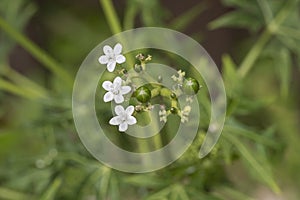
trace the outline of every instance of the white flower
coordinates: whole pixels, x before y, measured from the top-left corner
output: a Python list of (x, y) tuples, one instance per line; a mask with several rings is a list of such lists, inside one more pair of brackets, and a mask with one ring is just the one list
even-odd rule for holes
[(167, 112), (163, 106), (159, 112), (160, 121), (166, 123), (167, 121), (167, 115), (168, 117)]
[(190, 119), (188, 118), (191, 111), (191, 106), (185, 106), (183, 110), (180, 112), (181, 122), (184, 123), (188, 121)]
[(105, 81), (103, 82), (102, 87), (107, 91), (108, 91), (104, 96), (103, 100), (105, 101), (103, 102), (108, 102), (113, 100), (118, 104), (124, 102), (124, 98), (123, 96), (131, 91), (131, 87), (129, 86), (122, 86), (122, 80), (120, 77), (116, 77), (113, 82), (113, 83), (109, 81)]
[(118, 115), (109, 120), (109, 124), (113, 125), (117, 125), (119, 126), (119, 130), (120, 132), (124, 132), (128, 129), (128, 125), (132, 125), (137, 123), (136, 118), (132, 116), (132, 115), (134, 111), (134, 106), (128, 106), (125, 111), (124, 106), (118, 105), (115, 108), (115, 113)]
[(178, 71), (177, 72), (178, 76), (177, 78), (174, 74), (171, 78), (173, 79), (173, 81), (180, 83), (178, 84), (182, 84), (183, 83), (183, 79), (185, 76), (185, 72), (181, 70), (180, 70)]
[(117, 62), (119, 64), (126, 62), (126, 58), (121, 54), (122, 50), (122, 45), (119, 43), (118, 43), (114, 46), (113, 50), (110, 46), (106, 45), (103, 47), (103, 51), (105, 55), (100, 56), (98, 60), (101, 64), (107, 64), (107, 68), (109, 72), (113, 72), (115, 68)]
[(193, 96), (187, 96), (186, 99), (187, 104), (188, 103), (192, 103), (194, 99), (193, 100)]

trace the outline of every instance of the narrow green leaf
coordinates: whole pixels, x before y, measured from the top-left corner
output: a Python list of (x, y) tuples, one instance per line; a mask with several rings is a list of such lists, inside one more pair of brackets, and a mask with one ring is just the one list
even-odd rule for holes
[(49, 97), (48, 92), (46, 89), (34, 82), (25, 76), (21, 74), (13, 69), (9, 67), (5, 68), (7, 69), (3, 74), (9, 79), (17, 85), (27, 91), (31, 93), (35, 96), (46, 99), (47, 98)]
[(160, 200), (167, 199), (167, 197), (170, 193), (172, 189), (172, 187), (170, 186), (155, 193), (150, 195), (151, 196), (146, 197), (145, 200)]
[(109, 186), (111, 174), (111, 169), (109, 168), (105, 168), (104, 167), (103, 172), (100, 183), (99, 193), (101, 197), (101, 199), (106, 199), (107, 197)]
[(73, 80), (69, 73), (52, 58), (49, 55), (30, 40), (19, 32), (14, 28), (11, 26), (0, 16), (0, 28), (8, 34), (9, 36), (15, 40), (25, 49), (48, 69), (60, 78), (67, 84), (71, 87), (73, 83)]
[(111, 200), (118, 200), (122, 199), (120, 197), (120, 192), (119, 187), (118, 180), (116, 176), (117, 175), (113, 173), (111, 176), (110, 183), (110, 196)]
[(168, 184), (168, 181), (167, 181), (156, 176), (146, 174), (142, 174), (140, 175), (135, 175), (127, 177), (124, 180), (125, 183), (135, 186), (146, 187), (153, 188), (157, 188), (162, 187)]
[(0, 90), (3, 90), (19, 96), (30, 99), (35, 99), (38, 97), (36, 96), (28, 91), (27, 91), (20, 87), (15, 85), (16, 84), (10, 83), (10, 82), (0, 78)]
[(132, 1), (127, 1), (127, 7), (125, 12), (124, 21), (124, 30), (128, 30), (134, 28), (134, 26), (135, 18), (138, 13), (138, 4), (134, 1), (130, 0)]
[(55, 179), (50, 186), (43, 195), (42, 194), (41, 200), (50, 200), (55, 199), (56, 194), (62, 183), (62, 179), (58, 177), (58, 178)]
[(276, 193), (278, 194), (282, 192), (272, 176), (269, 171), (265, 169), (263, 165), (262, 165), (255, 159), (255, 155), (252, 155), (252, 154), (245, 145), (241, 142), (233, 135), (229, 133), (224, 133), (223, 136), (237, 148), (241, 155), (248, 163), (257, 173), (260, 178)]
[(281, 82), (280, 85), (281, 96), (286, 99), (289, 95), (289, 90), (291, 79), (291, 70), (292, 72), (291, 65), (291, 59), (289, 51), (286, 49), (281, 49), (279, 52), (279, 62), (274, 64), (277, 65), (278, 73), (280, 81)]
[(268, 1), (266, 0), (257, 0), (259, 6), (264, 17), (266, 24), (269, 24), (273, 18), (272, 9), (271, 11), (271, 6), (270, 6)]
[(221, 197), (226, 197), (226, 199), (235, 200), (255, 200), (254, 198), (250, 197), (243, 193), (233, 188), (231, 188), (226, 186), (223, 186), (215, 188), (214, 192), (213, 192), (216, 196)]
[(16, 191), (6, 188), (2, 187), (0, 187), (0, 197), (1, 199), (14, 200), (28, 200), (35, 199), (32, 196)]
[(118, 18), (118, 16), (113, 4), (114, 3), (110, 0), (99, 0), (100, 4), (101, 4), (107, 21), (113, 34), (116, 34), (121, 32), (122, 30), (120, 22)]
[[(244, 28), (248, 29), (254, 32), (255, 32), (260, 28), (261, 28), (263, 24), (262, 25), (261, 20), (257, 19), (257, 16), (254, 16), (250, 15), (244, 11), (240, 10), (236, 10), (238, 11), (233, 11), (226, 14), (214, 20), (208, 24), (208, 28), (212, 30), (225, 27)], [(248, 25), (251, 24), (251, 26)]]
[(225, 125), (223, 129), (225, 133), (226, 132), (232, 134), (239, 135), (252, 140), (258, 143), (270, 146), (274, 146), (273, 147), (277, 145), (277, 143), (272, 140), (271, 139), (264, 136), (265, 135), (258, 134), (253, 131), (245, 129), (245, 128), (234, 125)]

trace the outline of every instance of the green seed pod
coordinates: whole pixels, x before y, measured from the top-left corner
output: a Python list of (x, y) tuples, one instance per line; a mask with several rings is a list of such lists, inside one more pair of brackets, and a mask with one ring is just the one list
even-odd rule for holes
[(138, 88), (135, 93), (136, 99), (140, 102), (144, 103), (148, 102), (151, 98), (151, 91), (146, 87), (144, 86), (142, 86)]
[(157, 79), (160, 84), (163, 80), (162, 76), (160, 74)]
[(170, 97), (173, 99), (176, 99), (177, 97), (175, 93), (173, 93), (175, 92), (171, 93)]
[(191, 95), (195, 94), (199, 91), (200, 87), (200, 86), (197, 80), (193, 78), (187, 78), (186, 80), (185, 78), (182, 88), (184, 92), (185, 93), (189, 95)]
[(171, 106), (170, 111), (172, 114), (177, 114), (178, 110), (176, 109), (178, 108), (172, 107)]
[(134, 69), (137, 73), (140, 73), (143, 69), (141, 65), (137, 64), (135, 64)]

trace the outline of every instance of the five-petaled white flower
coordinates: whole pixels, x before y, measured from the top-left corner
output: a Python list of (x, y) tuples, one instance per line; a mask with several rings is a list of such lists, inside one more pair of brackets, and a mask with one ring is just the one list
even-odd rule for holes
[(122, 86), (122, 80), (120, 77), (116, 77), (113, 82), (113, 83), (109, 81), (105, 81), (103, 82), (102, 87), (107, 91), (108, 91), (104, 96), (103, 100), (105, 101), (103, 102), (108, 102), (113, 100), (118, 104), (124, 102), (124, 98), (123, 96), (131, 91), (131, 87), (129, 86)]
[(100, 56), (98, 60), (101, 64), (107, 64), (107, 68), (109, 72), (113, 72), (115, 68), (117, 62), (119, 64), (126, 62), (126, 58), (121, 54), (122, 50), (122, 45), (119, 43), (118, 43), (114, 46), (113, 50), (110, 46), (106, 45), (103, 47), (103, 51), (105, 55)]
[(134, 111), (134, 106), (128, 106), (125, 111), (124, 106), (118, 105), (115, 108), (115, 113), (118, 115), (109, 120), (109, 124), (113, 125), (117, 125), (119, 126), (119, 130), (120, 132), (124, 132), (128, 129), (128, 125), (132, 125), (137, 123), (136, 118), (133, 116), (132, 115)]

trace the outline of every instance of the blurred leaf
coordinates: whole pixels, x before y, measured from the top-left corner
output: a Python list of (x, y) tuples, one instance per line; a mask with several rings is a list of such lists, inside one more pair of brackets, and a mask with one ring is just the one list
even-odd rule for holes
[(144, 175), (135, 175), (127, 177), (123, 180), (126, 183), (135, 186), (142, 187), (155, 188), (159, 188), (167, 185), (169, 182), (168, 180), (162, 179), (156, 176), (143, 174)]
[(111, 174), (111, 170), (112, 169), (104, 167), (106, 168), (103, 168), (102, 177), (101, 175), (100, 185), (98, 193), (100, 194), (101, 199), (106, 199), (108, 194), (109, 187)]
[(261, 10), (265, 20), (266, 24), (267, 24), (272, 21), (273, 16), (270, 4), (269, 4), (268, 0), (257, 0), (259, 6)]
[(14, 200), (27, 200), (34, 199), (33, 197), (23, 193), (19, 192), (9, 189), (1, 187), (0, 188), (0, 197), (1, 199)]
[(280, 81), (281, 82), (280, 87), (281, 95), (283, 98), (287, 98), (289, 95), (289, 91), (291, 79), (291, 75), (292, 71), (291, 66), (292, 63), (289, 51), (285, 49), (282, 48), (278, 53), (279, 53), (278, 62), (274, 62), (274, 63), (277, 68)]
[(166, 188), (156, 192), (153, 194), (152, 194), (145, 198), (145, 200), (162, 200), (167, 199), (168, 194), (171, 192), (172, 188), (171, 186), (170, 186)]
[(44, 194), (40, 199), (43, 200), (50, 200), (55, 199), (56, 194), (58, 190), (62, 183), (62, 179), (61, 178), (58, 178), (54, 179), (54, 180), (50, 186)]
[(243, 84), (240, 78), (237, 73), (237, 67), (236, 65), (229, 55), (225, 55), (222, 57), (223, 69), (223, 75), (226, 89), (226, 93), (231, 97), (235, 97), (240, 95), (239, 94)]
[(222, 1), (225, 5), (229, 6), (233, 6), (236, 7), (241, 8), (252, 11), (253, 10), (257, 10), (257, 5), (255, 1), (243, 0), (224, 0)]
[(235, 146), (240, 153), (242, 157), (257, 173), (258, 177), (262, 180), (277, 194), (281, 193), (281, 191), (270, 172), (266, 170), (263, 164), (259, 163), (255, 157), (250, 151), (237, 137), (229, 133), (224, 133), (223, 136), (230, 142)]
[(184, 189), (181, 185), (176, 185), (178, 184), (174, 185), (170, 195), (170, 200), (189, 200), (189, 198)]
[[(36, 11), (36, 7), (34, 3), (26, 1), (27, 0), (15, 0), (12, 4), (10, 0), (1, 0), (0, 3), (0, 16), (1, 16), (10, 24), (15, 28), (20, 31), (23, 29), (28, 21), (33, 15)], [(0, 62), (7, 62), (6, 58), (8, 54), (11, 50), (14, 45), (15, 45), (15, 41), (11, 40), (2, 32), (0, 32), (0, 39), (1, 43), (0, 54)]]
[(127, 3), (127, 7), (126, 7), (123, 26), (124, 26), (124, 30), (128, 30), (134, 28), (135, 17), (137, 16), (138, 10), (138, 5), (135, 0), (128, 0)]
[(206, 5), (202, 2), (201, 2), (194, 6), (190, 9), (186, 11), (178, 17), (172, 20), (172, 21), (169, 26), (173, 29), (182, 31), (183, 30), (193, 22), (196, 18), (197, 17), (206, 9)]
[(240, 191), (237, 190), (231, 187), (223, 186), (219, 187), (216, 187), (214, 190), (215, 195), (226, 199), (235, 200), (256, 200), (253, 198), (248, 196)]
[(245, 129), (245, 128), (240, 125), (238, 125), (235, 123), (236, 124), (232, 124), (226, 125), (224, 126), (223, 131), (227, 133), (239, 135), (252, 140), (257, 143), (273, 147), (276, 147), (278, 144), (271, 139), (273, 138), (269, 138), (261, 134), (256, 133), (253, 131)]
[(112, 200), (117, 200), (121, 199), (119, 187), (119, 179), (118, 181), (117, 177), (115, 173), (113, 173), (110, 180), (110, 196)]
[[(253, 32), (255, 32), (261, 28), (263, 24), (261, 20), (255, 15), (250, 15), (245, 11), (240, 10), (236, 10), (228, 13), (214, 20), (208, 24), (209, 29), (216, 29), (226, 27), (243, 28), (251, 30)], [(252, 24), (251, 25), (251, 26), (248, 25)]]
[(39, 97), (37, 96), (31, 92), (27, 90), (27, 91), (20, 87), (15, 85), (16, 84), (10, 83), (11, 82), (5, 80), (1, 78), (0, 79), (0, 90), (3, 90), (19, 96), (30, 99), (35, 99)]

